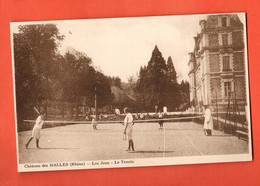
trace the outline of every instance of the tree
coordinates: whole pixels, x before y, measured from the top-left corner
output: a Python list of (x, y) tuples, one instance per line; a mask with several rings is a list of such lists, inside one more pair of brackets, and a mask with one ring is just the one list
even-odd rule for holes
[[(171, 110), (177, 110), (182, 103), (187, 101), (187, 91), (186, 84), (180, 87), (177, 81), (177, 74), (175, 70), (173, 62), (171, 57), (168, 56), (167, 65), (162, 55), (157, 46), (155, 46), (150, 60), (146, 68), (146, 66), (140, 68), (139, 76), (136, 85), (135, 92), (137, 99), (137, 104), (141, 105), (139, 108), (139, 110), (153, 111), (155, 106), (158, 105), (161, 110), (163, 106), (167, 106)], [(183, 90), (179, 88), (183, 88)]]
[(143, 104), (145, 109), (148, 110), (154, 110), (154, 106), (157, 105), (161, 106), (161, 107), (165, 105), (167, 101), (167, 85), (168, 81), (167, 74), (167, 67), (164, 59), (162, 55), (157, 46), (155, 46), (150, 60), (148, 63), (147, 68), (145, 67), (141, 67), (139, 75), (139, 79), (137, 85), (137, 91), (139, 95), (138, 97), (139, 99), (139, 103)]
[(139, 72), (139, 77), (137, 81), (137, 84), (135, 90), (137, 99), (137, 103), (138, 105), (136, 107), (138, 111), (143, 111), (141, 110), (146, 109), (147, 106), (146, 101), (146, 91), (147, 87), (145, 86), (147, 86), (146, 82), (147, 76), (147, 70), (146, 66), (142, 67), (142, 65)]
[(111, 103), (113, 98), (111, 91), (111, 85), (110, 78), (104, 75), (103, 73), (96, 70), (94, 68), (92, 65), (92, 60), (85, 54), (81, 52), (75, 51), (70, 51), (65, 54), (64, 59), (63, 66), (62, 64), (63, 69), (61, 72), (63, 78), (62, 82), (64, 89), (64, 100), (74, 103), (76, 110), (76, 117), (78, 116), (79, 110), (79, 106), (85, 105), (90, 107), (94, 107), (95, 93), (98, 98), (98, 107), (102, 107)]
[(189, 83), (188, 81), (184, 81), (182, 80), (181, 84), (179, 86), (181, 97), (181, 102), (182, 106), (181, 104), (182, 108), (180, 109), (187, 109), (190, 105), (190, 96), (189, 87)]
[(148, 61), (147, 71), (148, 71), (146, 84), (147, 83), (148, 83), (147, 88), (147, 98), (148, 98), (147, 102), (149, 105), (149, 109), (153, 109), (155, 105), (159, 105), (157, 106), (162, 107), (166, 104), (167, 100), (167, 79), (167, 67), (164, 59), (162, 55), (157, 46), (156, 45), (153, 51), (152, 56), (149, 62)]
[(168, 84), (168, 95), (167, 97), (168, 107), (170, 110), (174, 110), (178, 108), (181, 103), (181, 95), (179, 87), (177, 81), (177, 74), (175, 70), (175, 69), (171, 56), (169, 56), (167, 62), (167, 68)]
[(171, 56), (169, 56), (167, 62), (167, 73), (170, 80), (173, 84), (177, 84), (177, 74), (175, 70)]
[(31, 106), (36, 106), (41, 105), (43, 100), (48, 100), (51, 96), (49, 93), (54, 76), (55, 72), (53, 67), (57, 56), (57, 51), (59, 44), (64, 38), (59, 32), (57, 27), (53, 24), (37, 24), (35, 25), (29, 25), (19, 26), (19, 32), (14, 34), (14, 60), (15, 70), (16, 92), (16, 99), (17, 111), (20, 110), (17, 113), (18, 120), (28, 117), (29, 113), (31, 113)]
[(74, 106), (76, 109), (76, 117), (78, 116), (79, 110), (79, 106), (84, 104), (83, 101), (84, 99), (81, 97), (86, 96), (86, 92), (88, 91), (89, 87), (92, 82), (90, 79), (94, 79), (94, 75), (95, 73), (94, 68), (90, 66), (92, 62), (91, 58), (90, 58), (85, 54), (81, 52), (75, 51), (71, 52), (72, 51), (66, 52), (60, 65), (60, 69), (59, 71), (60, 77), (59, 79), (61, 84), (62, 92), (62, 101), (65, 102), (74, 103), (69, 105), (72, 107), (70, 112), (72, 115)]
[[(55, 104), (59, 104), (63, 113), (67, 103), (69, 104), (71, 116), (73, 116), (73, 109), (76, 108), (76, 116), (78, 116), (80, 106), (85, 106), (94, 107), (94, 95), (97, 94), (100, 108), (111, 103), (113, 98), (111, 91), (111, 84), (109, 78), (94, 68), (92, 64), (92, 59), (82, 52), (80, 52), (72, 48), (62, 56), (58, 51), (58, 47), (64, 36), (60, 35), (58, 28), (53, 24), (38, 24), (36, 25), (32, 25), (20, 26), (18, 34), (14, 34), (14, 46), (16, 93), (17, 115), (19, 120), (32, 116), (32, 108), (35, 106), (39, 108), (44, 106), (46, 111), (50, 104), (55, 115), (59, 109)], [(121, 80), (116, 82), (120, 86)]]
[(110, 77), (111, 85), (114, 86), (115, 86), (121, 89), (122, 87), (122, 82), (120, 78), (118, 77)]

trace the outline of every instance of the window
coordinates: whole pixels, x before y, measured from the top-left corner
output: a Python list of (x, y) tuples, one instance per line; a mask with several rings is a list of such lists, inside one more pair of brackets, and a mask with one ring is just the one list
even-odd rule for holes
[(227, 46), (228, 44), (228, 34), (222, 34), (222, 42), (223, 46)]
[(224, 94), (225, 92), (225, 97), (227, 97), (231, 96), (231, 82), (224, 82), (224, 92), (225, 90)]
[(223, 71), (231, 71), (230, 64), (230, 57), (228, 56), (223, 56)]
[(218, 38), (218, 34), (210, 34), (209, 37), (209, 46), (218, 46), (219, 42)]
[(227, 27), (227, 17), (223, 17), (221, 18), (222, 26), (223, 27)]

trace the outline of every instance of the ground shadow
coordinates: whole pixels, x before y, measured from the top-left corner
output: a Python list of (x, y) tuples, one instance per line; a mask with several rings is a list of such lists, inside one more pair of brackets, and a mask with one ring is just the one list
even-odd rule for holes
[(53, 150), (57, 149), (62, 150), (70, 150), (81, 149), (79, 148), (46, 148), (42, 147), (38, 149), (36, 148), (26, 148), (29, 150), (35, 149), (36, 150)]
[(149, 151), (135, 151), (131, 153), (172, 153), (175, 151), (161, 151), (163, 150), (156, 151), (153, 150)]
[(80, 131), (76, 130), (70, 131), (72, 130), (58, 130), (54, 132), (66, 132), (75, 133), (79, 132), (92, 133), (94, 131), (103, 131), (112, 130), (110, 129), (98, 129), (96, 130), (82, 130)]
[(186, 128), (172, 128), (170, 129), (164, 129), (167, 131), (173, 131), (171, 130), (178, 131), (183, 131), (181, 130), (186, 131), (203, 131), (200, 129), (196, 129), (188, 128), (190, 129)]
[[(95, 131), (97, 131), (110, 130), (112, 129), (105, 129), (99, 128)], [(94, 131), (96, 130), (91, 130)]]

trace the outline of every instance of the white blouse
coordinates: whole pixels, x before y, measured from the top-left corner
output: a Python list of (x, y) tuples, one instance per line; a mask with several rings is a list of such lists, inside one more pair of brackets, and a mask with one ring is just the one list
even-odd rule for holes
[(36, 118), (35, 128), (37, 128), (41, 129), (43, 124), (43, 120), (42, 116), (38, 116), (37, 120)]
[[(127, 113), (127, 114), (124, 120), (125, 128), (125, 129), (130, 126), (132, 126), (133, 121), (133, 117), (131, 113)], [(127, 125), (128, 123), (128, 127)]]

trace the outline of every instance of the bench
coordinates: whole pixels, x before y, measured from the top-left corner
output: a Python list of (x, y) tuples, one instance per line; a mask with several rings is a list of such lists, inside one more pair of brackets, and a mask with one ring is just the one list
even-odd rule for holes
[(238, 134), (238, 139), (240, 139), (240, 137), (245, 137), (245, 139), (248, 139), (248, 133), (243, 131), (237, 130), (236, 129), (237, 136)]

